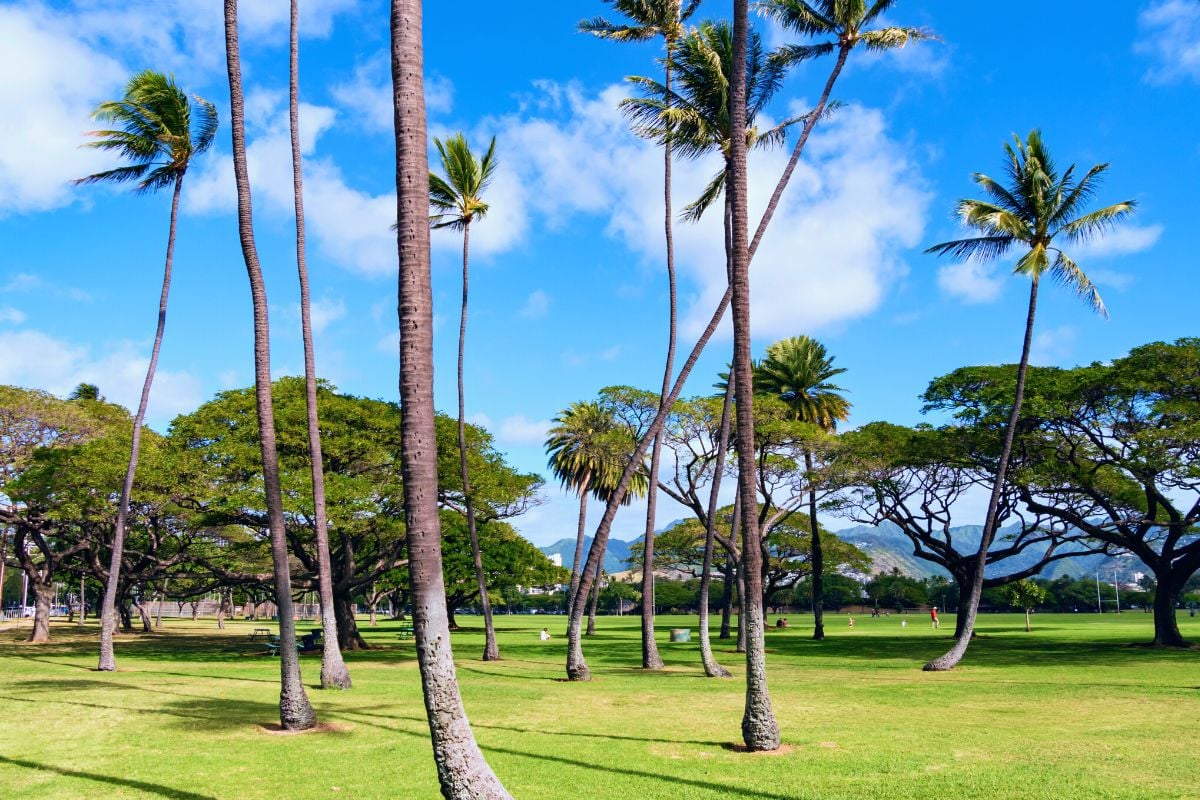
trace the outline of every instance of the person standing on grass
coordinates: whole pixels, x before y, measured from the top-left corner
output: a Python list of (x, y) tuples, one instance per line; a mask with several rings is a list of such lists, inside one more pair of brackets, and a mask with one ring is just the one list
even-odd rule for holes
[(936, 606), (932, 608), (930, 613), (932, 626), (933, 629), (939, 629), (940, 625), (939, 624), (938, 608)]

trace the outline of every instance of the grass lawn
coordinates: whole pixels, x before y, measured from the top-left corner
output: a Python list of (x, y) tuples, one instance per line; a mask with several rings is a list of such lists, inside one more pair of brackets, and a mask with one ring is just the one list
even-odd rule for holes
[[(482, 634), (477, 617), (459, 617), (468, 628), (453, 634), (464, 698), (478, 741), (516, 798), (809, 798), (858, 800), (920, 798), (1200, 798), (1200, 651), (1172, 652), (1127, 646), (1151, 638), (1150, 616), (1135, 612), (1117, 615), (1036, 615), (1034, 633), (1024, 633), (1021, 615), (986, 615), (964, 665), (949, 674), (921, 673), (919, 664), (949, 647), (953, 616), (936, 633), (920, 615), (903, 631), (898, 618), (829, 618), (829, 639), (812, 643), (804, 615), (789, 616), (794, 628), (767, 633), (771, 691), (786, 747), (781, 754), (744, 754), (729, 747), (740, 740), (744, 665), (727, 642), (716, 642), (718, 658), (738, 676), (725, 682), (703, 678), (696, 644), (667, 644), (668, 627), (695, 625), (695, 618), (659, 618), (664, 672), (641, 672), (638, 618), (600, 618), (598, 635), (584, 644), (596, 680), (586, 684), (563, 683), (564, 617), (497, 616), (503, 662), (481, 663)], [(348, 692), (309, 691), (326, 731), (297, 735), (275, 735), (264, 727), (277, 722), (278, 665), (247, 634), (261, 623), (235, 622), (218, 632), (213, 621), (166, 621), (163, 633), (119, 637), (117, 674), (95, 673), (97, 629), (54, 624), (52, 645), (26, 646), (19, 631), (0, 632), (0, 798), (432, 798), (438, 795), (412, 642), (399, 640), (390, 621), (363, 632), (378, 649), (346, 655), (356, 687)], [(307, 684), (317, 680), (319, 654), (301, 659)], [(1181, 616), (1184, 636), (1200, 641), (1200, 620)], [(543, 644), (536, 634), (546, 624), (555, 638)]]

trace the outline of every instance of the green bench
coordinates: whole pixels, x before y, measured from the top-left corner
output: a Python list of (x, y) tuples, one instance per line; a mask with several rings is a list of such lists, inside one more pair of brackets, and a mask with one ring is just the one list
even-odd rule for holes
[(399, 626), (398, 634), (398, 638), (402, 640), (414, 639), (414, 629), (412, 623), (404, 623)]
[[(266, 642), (266, 653), (276, 657), (279, 653), (280, 647), (280, 640), (278, 635), (269, 635)], [(302, 645), (300, 642), (296, 642), (297, 653), (302, 652)]]

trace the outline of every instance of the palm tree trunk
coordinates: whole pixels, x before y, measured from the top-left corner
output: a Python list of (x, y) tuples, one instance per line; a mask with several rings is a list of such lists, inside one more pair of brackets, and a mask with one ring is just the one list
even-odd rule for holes
[(463, 226), (463, 247), (462, 252), (463, 274), (457, 369), (458, 409), (457, 427), (460, 468), (469, 538), (485, 628), (485, 644), (482, 660), (487, 661), (499, 660), (500, 656), (494, 628), (492, 613), (483, 566), (477, 531), (477, 524), (468, 469), (465, 424), (464, 359), (468, 301), (469, 271), (469, 221)]
[(734, 582), (736, 578), (736, 569), (731, 556), (727, 552), (725, 576), (722, 595), (722, 613), (719, 639), (730, 639)]
[(572, 604), (581, 580), (581, 564), (585, 534), (587, 507), (588, 491), (591, 481), (591, 470), (585, 472), (578, 490), (580, 498), (580, 505), (578, 517), (577, 534), (570, 584), (567, 601), (568, 609)]
[[(735, 135), (730, 138), (731, 173), (726, 183), (732, 210), (732, 311), (734, 346), (733, 373), (736, 397), (736, 437), (739, 468), (739, 493), (742, 503), (742, 551), (746, 581), (745, 623), (747, 643), (746, 702), (742, 725), (743, 742), (750, 751), (766, 751), (778, 749), (780, 742), (778, 726), (774, 718), (767, 685), (762, 607), (761, 546), (756, 508), (756, 472), (750, 327), (749, 244), (747, 232), (747, 198), (748, 184), (745, 136)], [(746, 123), (746, 73), (743, 68), (731, 69), (729, 101), (732, 132), (744, 131)], [(748, 32), (748, 9), (746, 0), (737, 0), (734, 4), (732, 64), (745, 64)]]
[(162, 606), (165, 599), (165, 594), (169, 579), (170, 578), (164, 578), (158, 594), (158, 600), (156, 614), (155, 628), (161, 628), (162, 620)]
[(718, 444), (714, 464), (714, 473), (708, 501), (704, 552), (700, 587), (699, 630), (701, 660), (707, 677), (732, 678), (731, 673), (717, 662), (712, 652), (709, 630), (709, 592), (721, 480), (730, 432), (733, 391), (733, 381), (727, 381), (718, 435)]
[(308, 435), (311, 458), (315, 532), (318, 561), (318, 590), (320, 601), (322, 629), (322, 645), (321, 688), (351, 689), (351, 678), (338, 645), (337, 626), (333, 604), (332, 581), (322, 446), (319, 425), (317, 379), (311, 322), (310, 293), (306, 257), (302, 170), (302, 158), (300, 148), (298, 102), (298, 0), (290, 0), (290, 15), (289, 113), (296, 221), (296, 247), (300, 294), (301, 321), (305, 366), (305, 383)]
[(120, 496), (106, 586), (102, 603), (100, 649), (98, 671), (115, 671), (116, 665), (113, 644), (113, 637), (117, 622), (115, 607), (129, 506), (140, 450), (142, 429), (164, 333), (173, 261), (173, 254), (183, 174), (179, 174), (175, 181), (172, 199), (167, 247), (155, 337), (138, 407), (133, 424), (130, 456)]
[[(642, 665), (644, 669), (661, 670), (664, 666), (655, 641), (655, 627), (654, 544), (658, 473), (661, 461), (662, 429), (654, 437), (651, 453), (650, 479), (648, 488), (646, 524), (645, 528), (642, 591)], [(672, 194), (672, 162), (671, 139), (668, 135), (664, 144), (664, 225), (669, 295), (669, 330), (668, 347), (660, 398), (660, 412), (663, 408), (670, 390), (676, 344), (677, 312), (676, 282), (674, 260)], [(665, 75), (664, 83), (669, 111), (671, 85), (673, 40), (668, 39), (666, 43)]]
[(988, 550), (994, 538), (1000, 497), (1003, 491), (1022, 403), (1035, 319), (1039, 279), (1036, 273), (1032, 279), (1021, 359), (1018, 365), (1014, 403), (1007, 425), (995, 481), (989, 501), (967, 604), (958, 610), (961, 627), (954, 644), (947, 653), (925, 664), (923, 670), (928, 671), (941, 671), (953, 669), (965, 654), (972, 637), (985, 576)]
[(593, 587), (590, 596), (586, 634), (589, 637), (595, 635), (596, 625), (596, 615), (599, 598), (601, 579), (602, 575), (599, 570), (594, 577)]
[(399, 266), (398, 305), (400, 336), (400, 393), (403, 410), (401, 456), (404, 487), (404, 509), (409, 549), (414, 635), (434, 757), (443, 796), (449, 800), (511, 800), (476, 744), (459, 692), (448, 625), (437, 501), (437, 459), (433, 389), (432, 312), (429, 230), (429, 178), (423, 73), (422, 6), (420, 0), (391, 0), (391, 59), (397, 163), (397, 221)]
[(287, 546), (285, 534), (278, 460), (277, 456), (271, 387), (268, 304), (252, 226), (252, 208), (245, 147), (244, 110), (237, 24), (237, 0), (225, 0), (225, 23), (227, 66), (231, 97), (231, 117), (235, 180), (237, 188), (239, 233), (253, 302), (256, 400), (263, 474), (279, 621), (281, 680), (280, 705), (280, 725), (287, 730), (311, 729), (316, 723), (315, 712), (309, 702), (301, 681), (295, 634)]
[(823, 576), (824, 562), (820, 528), (817, 518), (817, 505), (815, 488), (812, 483), (814, 468), (811, 452), (806, 450), (804, 454), (807, 480), (809, 485), (808, 496), (811, 538), (810, 543), (810, 556), (812, 599), (812, 610), (814, 622), (813, 640), (824, 640), (823, 609), (823, 595), (824, 585)]
[[(86, 604), (85, 577), (81, 573), (80, 582), (80, 590), (79, 613), (76, 624), (80, 626), (84, 625), (86, 614)], [(0, 569), (0, 584), (2, 584), (2, 569)], [(0, 563), (4, 560), (0, 557)]]

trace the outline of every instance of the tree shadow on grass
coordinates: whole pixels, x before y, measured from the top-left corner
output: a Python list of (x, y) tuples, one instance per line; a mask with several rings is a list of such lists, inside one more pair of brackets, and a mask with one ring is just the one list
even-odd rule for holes
[(217, 800), (214, 796), (200, 794), (159, 784), (58, 767), (20, 759), (15, 759), (0, 755), (0, 764), (8, 764), (28, 769), (52, 772), (60, 775), (133, 789), (173, 800)]

